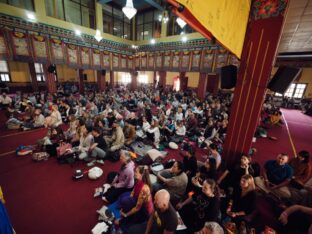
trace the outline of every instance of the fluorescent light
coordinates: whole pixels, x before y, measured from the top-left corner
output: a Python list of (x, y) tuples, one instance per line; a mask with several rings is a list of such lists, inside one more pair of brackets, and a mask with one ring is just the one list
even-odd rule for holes
[(97, 28), (96, 33), (94, 37), (99, 43), (103, 38), (101, 35), (101, 33), (99, 29), (98, 30)]
[(126, 15), (129, 20), (137, 13), (137, 9), (134, 8), (132, 0), (127, 0), (126, 5), (126, 6), (122, 8), (123, 13)]
[(185, 36), (183, 36), (181, 40), (183, 41), (181, 42), (186, 42), (187, 41), (187, 37)]
[(150, 42), (151, 44), (155, 44), (156, 42), (156, 40), (155, 39), (151, 39)]
[(27, 13), (27, 15), (28, 19), (33, 20), (37, 19), (36, 18), (34, 14), (32, 13)]
[(186, 24), (186, 22), (182, 19), (179, 17), (176, 19), (176, 21), (181, 28), (185, 28), (184, 27)]
[(77, 29), (76, 28), (75, 33), (78, 37), (79, 36), (81, 35), (81, 31)]

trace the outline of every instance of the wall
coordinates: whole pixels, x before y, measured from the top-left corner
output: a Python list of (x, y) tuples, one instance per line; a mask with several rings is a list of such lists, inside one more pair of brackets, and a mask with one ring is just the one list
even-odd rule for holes
[(28, 63), (16, 62), (12, 62), (14, 61), (8, 63), (9, 67), (11, 79), (12, 82), (24, 83), (25, 82), (31, 82), (29, 68)]
[(166, 85), (169, 86), (173, 86), (173, 79), (178, 76), (179, 76), (179, 72), (167, 72), (166, 77)]
[(188, 77), (188, 87), (192, 88), (196, 88), (198, 87), (199, 79), (199, 72), (187, 72), (185, 76)]
[(312, 98), (312, 68), (305, 68), (302, 70), (302, 74), (301, 77), (299, 81), (299, 83), (307, 83), (308, 85), (305, 91), (304, 97), (307, 98)]

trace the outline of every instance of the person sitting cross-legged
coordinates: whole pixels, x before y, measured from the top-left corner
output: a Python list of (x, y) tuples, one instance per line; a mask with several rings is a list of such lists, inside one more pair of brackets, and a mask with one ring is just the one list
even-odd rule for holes
[(255, 177), (255, 182), (256, 186), (262, 190), (267, 193), (272, 193), (279, 198), (290, 198), (291, 194), (287, 186), (291, 180), (293, 173), (293, 169), (289, 166), (288, 161), (288, 154), (282, 153), (278, 155), (276, 160), (270, 160), (266, 162), (264, 166), (265, 170), (263, 176), (263, 178), (259, 177)]
[(121, 218), (114, 222), (119, 225), (124, 232), (132, 225), (142, 223), (148, 220), (149, 216), (153, 213), (154, 209), (151, 192), (150, 186), (149, 171), (148, 167), (144, 166), (139, 166), (135, 168), (134, 177), (136, 181), (133, 189), (131, 193), (129, 192), (123, 194), (119, 197), (118, 201), (112, 204), (113, 205), (120, 209)]
[(105, 151), (107, 147), (106, 143), (103, 137), (102, 131), (98, 126), (97, 128), (93, 128), (92, 133), (94, 140), (93, 144), (91, 145), (89, 149), (90, 155), (92, 160), (88, 164), (88, 166), (92, 166), (97, 162), (101, 164), (104, 164), (103, 158), (104, 160), (106, 156), (106, 152)]

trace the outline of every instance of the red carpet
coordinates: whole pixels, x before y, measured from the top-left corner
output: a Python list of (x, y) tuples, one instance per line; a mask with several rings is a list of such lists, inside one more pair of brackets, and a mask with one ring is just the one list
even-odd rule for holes
[[(119, 163), (105, 162), (105, 166), (99, 166), (104, 169), (104, 174), (98, 181), (91, 181), (87, 177), (75, 182), (71, 178), (74, 170), (78, 168), (83, 169), (87, 168), (83, 163), (79, 163), (73, 166), (57, 164), (56, 159), (52, 158), (45, 162), (33, 162), (30, 157), (20, 158), (11, 153), (10, 155), (0, 156), (0, 184), (3, 189), (6, 200), (6, 206), (13, 225), (17, 233), (29, 234), (40, 233), (50, 234), (61, 233), (75, 233), (80, 234), (90, 233), (90, 231), (97, 221), (96, 209), (100, 208), (102, 204), (101, 200), (93, 198), (93, 194), (94, 188), (104, 183), (107, 173), (113, 170), (118, 170)], [(266, 160), (275, 158), (278, 153), (285, 152), (292, 155), (292, 151), (286, 129), (285, 125), (281, 127), (274, 127), (269, 130), (269, 134), (278, 138), (278, 141), (273, 141), (266, 139), (260, 139), (253, 145), (259, 150), (254, 159), (262, 164)], [(312, 134), (312, 127), (300, 127), (305, 119), (309, 125), (312, 122), (310, 117), (307, 119), (298, 111), (283, 110), (286, 120), (290, 120), (288, 124), (297, 150), (305, 149), (312, 152), (311, 136)], [(38, 138), (44, 136), (46, 130), (42, 129), (31, 132), (23, 132), (18, 135), (0, 138), (0, 151), (1, 153), (13, 150), (20, 144), (34, 144)], [(263, 213), (267, 214), (265, 219), (261, 219), (264, 223), (273, 222), (268, 206), (264, 202)], [(168, 158), (178, 158), (178, 151), (170, 151)], [(199, 161), (204, 153), (204, 150), (198, 150), (197, 155)]]

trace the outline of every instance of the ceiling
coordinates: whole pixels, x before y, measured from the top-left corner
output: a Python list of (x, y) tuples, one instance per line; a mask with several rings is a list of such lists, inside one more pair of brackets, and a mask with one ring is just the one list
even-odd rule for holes
[[(289, 0), (289, 8), (286, 17), (285, 25), (283, 30), (278, 52), (281, 53), (311, 52), (312, 52), (312, 0)], [(147, 9), (156, 8), (161, 9), (167, 2), (163, 0), (133, 0), (134, 7), (139, 11), (143, 11)], [(121, 8), (126, 5), (126, 0), (98, 0), (99, 3), (106, 4), (112, 4), (120, 7)]]
[(281, 41), (279, 47), (279, 53), (304, 52), (312, 52), (312, 0), (290, 0), (288, 12), (286, 18), (286, 20), (282, 34)]
[[(133, 0), (133, 4), (134, 6), (138, 11), (139, 12), (147, 9), (156, 8), (160, 10), (163, 10), (162, 6), (160, 5), (164, 4), (165, 1), (157, 0)], [(99, 3), (104, 4), (108, 4), (117, 6), (121, 9), (126, 5), (126, 1), (128, 0), (98, 0)]]

